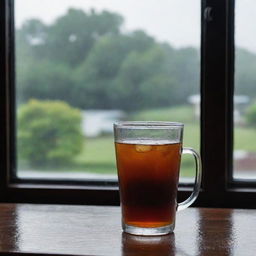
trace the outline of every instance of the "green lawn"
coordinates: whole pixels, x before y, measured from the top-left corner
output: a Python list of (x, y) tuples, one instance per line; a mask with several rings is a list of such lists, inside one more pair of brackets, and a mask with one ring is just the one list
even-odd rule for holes
[(184, 105), (185, 106), (180, 106), (164, 108), (155, 109), (147, 110), (136, 112), (132, 114), (127, 118), (131, 120), (149, 121), (147, 120), (154, 121), (169, 121), (187, 123), (195, 123), (194, 109), (192, 106)]
[[(106, 136), (93, 139), (86, 139), (84, 149), (82, 153), (75, 159), (75, 166), (84, 167), (84, 171), (94, 172), (101, 173), (116, 173), (115, 162), (115, 157), (113, 140), (113, 136)], [(185, 123), (184, 136), (184, 146), (192, 147), (198, 150), (199, 148), (199, 122), (194, 120), (193, 111), (192, 107), (184, 106), (173, 108), (165, 108), (161, 109), (144, 111), (135, 113), (127, 118), (130, 120), (148, 120), (157, 121), (161, 120), (170, 121), (176, 121)], [(187, 156), (183, 158), (182, 165), (182, 176), (192, 176), (194, 172), (193, 165), (193, 160), (192, 156)]]
[(77, 156), (74, 162), (75, 162), (76, 166), (83, 166), (85, 171), (100, 173), (112, 173), (116, 172), (115, 163), (115, 158), (114, 145), (113, 136), (105, 136), (103, 137), (86, 139), (85, 141), (84, 148), (80, 155)]
[[(85, 141), (85, 145), (84, 149), (79, 156), (75, 159), (74, 163), (73, 170), (80, 171), (85, 171), (99, 173), (116, 173), (115, 160), (115, 155), (113, 141), (113, 136), (108, 136), (110, 137), (105, 137), (93, 139), (88, 139)], [(193, 160), (192, 156), (184, 156), (182, 163), (182, 176), (193, 176), (194, 171), (193, 166)], [(185, 140), (192, 143), (188, 143), (184, 144), (193, 147), (198, 144), (196, 140), (196, 136), (189, 136), (189, 133), (185, 133)], [(196, 135), (196, 127), (191, 126), (191, 130), (190, 131), (194, 130)]]
[(234, 149), (237, 150), (244, 150), (252, 152), (256, 152), (256, 126), (255, 128), (247, 127), (238, 127), (240, 128), (235, 128), (234, 135)]
[[(68, 171), (77, 171), (99, 173), (116, 173), (115, 161), (114, 144), (112, 135), (95, 138), (86, 138), (82, 152), (76, 157), (71, 165), (63, 167), (55, 168), (55, 170)], [(192, 106), (182, 106), (180, 107), (175, 107), (137, 112), (129, 116), (128, 120), (150, 120), (155, 121), (159, 120), (168, 121), (176, 121), (185, 123), (184, 134), (184, 141), (183, 146), (191, 147), (199, 151), (199, 146), (200, 142), (199, 138), (199, 121), (194, 118)], [(256, 129), (243, 127), (235, 129), (235, 149), (241, 149), (256, 152)], [(181, 176), (190, 177), (194, 175), (194, 165), (192, 156), (184, 156), (182, 161), (181, 172)], [(50, 169), (46, 168), (44, 169), (48, 170)]]

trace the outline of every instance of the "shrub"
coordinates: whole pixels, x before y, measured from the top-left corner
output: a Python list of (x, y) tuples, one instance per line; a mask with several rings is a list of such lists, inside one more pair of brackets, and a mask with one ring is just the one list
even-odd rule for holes
[(248, 107), (248, 108), (246, 112), (246, 120), (249, 125), (254, 125), (255, 127), (256, 123), (256, 103), (252, 104)]
[(21, 106), (18, 111), (18, 130), (17, 134), (18, 150), (19, 157), (27, 161), (32, 166), (44, 166), (59, 165), (67, 163), (82, 150), (83, 142), (83, 138), (81, 128), (81, 119), (80, 110), (70, 107), (67, 103), (59, 101), (48, 101), (30, 100), (29, 102)]

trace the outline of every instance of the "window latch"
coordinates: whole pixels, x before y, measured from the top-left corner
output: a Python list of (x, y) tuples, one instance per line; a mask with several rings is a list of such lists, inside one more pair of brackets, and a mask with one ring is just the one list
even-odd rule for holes
[(206, 7), (204, 11), (204, 17), (205, 21), (209, 22), (213, 20), (212, 13), (212, 9), (214, 8), (210, 7)]

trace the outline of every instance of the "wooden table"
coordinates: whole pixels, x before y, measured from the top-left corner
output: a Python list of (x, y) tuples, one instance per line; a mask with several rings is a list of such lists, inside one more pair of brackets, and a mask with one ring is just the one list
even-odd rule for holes
[(100, 255), (145, 256), (198, 255), (234, 255), (251, 256), (256, 255), (256, 210), (190, 208), (177, 214), (177, 219), (175, 233), (170, 235), (155, 237), (142, 237), (129, 235), (122, 232), (120, 222), (120, 207), (83, 206), (40, 205), (16, 204), (0, 204), (0, 255)]

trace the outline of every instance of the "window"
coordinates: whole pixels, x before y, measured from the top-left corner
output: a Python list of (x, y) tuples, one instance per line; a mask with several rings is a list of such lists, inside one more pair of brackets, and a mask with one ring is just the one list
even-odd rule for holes
[[(117, 181), (113, 140), (113, 122), (120, 120), (158, 120), (177, 121), (185, 123), (185, 133), (184, 144), (199, 150), (200, 88), (200, 1), (161, 0), (161, 4), (156, 2), (126, 1), (120, 2), (115, 0), (87, 1), (70, 0), (58, 7), (52, 4), (52, 1), (27, 0), (27, 5), (21, 0), (15, 0), (15, 43), (16, 55), (15, 59), (16, 79), (15, 87), (16, 93), (16, 127), (17, 163), (16, 174), (19, 179), (75, 180), (82, 181), (91, 180)], [(184, 156), (181, 171), (181, 181), (190, 182), (194, 175), (194, 165), (192, 157)], [(176, 23), (176, 21), (180, 15), (184, 15), (183, 21)], [(80, 136), (74, 132), (81, 128)], [(158, 15), (157, 21), (151, 18)], [(80, 120), (75, 116), (80, 114)], [(48, 13), (51, 5), (52, 12)]]
[[(203, 163), (203, 179), (202, 190), (196, 204), (202, 206), (223, 207), (255, 207), (256, 192), (253, 188), (255, 184), (252, 178), (250, 183), (243, 179), (236, 179), (236, 165), (233, 173), (233, 147), (233, 140), (236, 142), (238, 134), (237, 130), (233, 139), (233, 120), (236, 121), (233, 115), (237, 103), (233, 101), (234, 81), (234, 37), (239, 31), (239, 27), (234, 32), (235, 16), (237, 21), (241, 15), (239, 4), (232, 1), (201, 0), (201, 86), (200, 90), (201, 98), (200, 132), (201, 136), (200, 146)], [(16, 111), (23, 102), (24, 91), (19, 87), (24, 77), (20, 72), (30, 63), (34, 71), (38, 70), (43, 73), (41, 81), (53, 70), (62, 74), (63, 84), (73, 78), (67, 70), (67, 66), (55, 65), (55, 61), (50, 61), (51, 68), (45, 66), (44, 58), (54, 58), (54, 53), (60, 58), (65, 58), (69, 52), (74, 53), (74, 48), (66, 48), (58, 55), (58, 48), (64, 49), (62, 45), (54, 44), (55, 50), (50, 53), (43, 52), (42, 49), (46, 39), (45, 24), (36, 20), (31, 26), (25, 27), (33, 34), (25, 38), (36, 51), (32, 52), (30, 47), (22, 52), (20, 47), (25, 47), (20, 39), (21, 22), (14, 30), (14, 20), (18, 12), (14, 13), (14, 1), (6, 0), (0, 3), (1, 25), (0, 29), (1, 37), (5, 39), (0, 41), (2, 51), (0, 56), (1, 80), (6, 82), (1, 86), (1, 131), (2, 135), (1, 152), (1, 188), (4, 193), (0, 194), (3, 201), (100, 204), (118, 204), (118, 191), (115, 182), (95, 180), (68, 179), (67, 175), (58, 180), (54, 178), (34, 179), (31, 175), (25, 176), (21, 175), (22, 166), (29, 166), (18, 157), (18, 165), (15, 164), (15, 148), (20, 146), (19, 135), (15, 136), (17, 125), (22, 125), (16, 122), (20, 110)], [(137, 52), (132, 54), (123, 66), (124, 70), (122, 74), (118, 79), (124, 79), (126, 71), (130, 71), (133, 76), (140, 67), (146, 67), (148, 60), (154, 71), (162, 67), (161, 63), (154, 67), (155, 62), (150, 63), (150, 58), (159, 57), (159, 49), (168, 49), (168, 43), (163, 45), (160, 43), (164, 38), (157, 39), (150, 37), (151, 32), (144, 33), (140, 32), (137, 36), (149, 40), (156, 47), (149, 57)], [(187, 7), (191, 11), (190, 6), (199, 5), (199, 1), (192, 0), (188, 2), (178, 1), (183, 12), (176, 20), (181, 24), (185, 22), (185, 31), (179, 29), (176, 33), (181, 36), (189, 32), (193, 34), (194, 23), (193, 16), (185, 15)], [(135, 102), (142, 106), (133, 118), (146, 119), (151, 118), (156, 112), (146, 112), (143, 108), (148, 102), (138, 101), (139, 97)], [(125, 37), (128, 30), (123, 29), (119, 31), (115, 30), (106, 33), (107, 39), (101, 43), (108, 45), (113, 35)], [(90, 65), (85, 63), (89, 79), (93, 77), (95, 69), (90, 69), (97, 61), (96, 54), (101, 50), (99, 46), (91, 58), (92, 62)], [(109, 90), (102, 95), (101, 82), (97, 80), (97, 87), (95, 85), (87, 91), (88, 95), (99, 94), (103, 100)], [(38, 62), (22, 63), (23, 58), (32, 58), (31, 54), (38, 55), (42, 61), (40, 68)], [(78, 34), (76, 33), (69, 34), (65, 39), (70, 45), (78, 43)], [(190, 186), (183, 185), (179, 194), (181, 199), (187, 197), (191, 190)], [(200, 67), (194, 62), (197, 57), (193, 52), (187, 51), (193, 57), (190, 62), (186, 59), (185, 63), (196, 68)], [(100, 69), (107, 78), (112, 76), (115, 68), (104, 71), (105, 65)], [(55, 43), (62, 37), (56, 33), (61, 31), (61, 29), (53, 33), (50, 41)], [(100, 15), (101, 11), (95, 8), (87, 13), (87, 17)], [(74, 59), (70, 60), (73, 72), (76, 59), (82, 56), (71, 54)], [(115, 103), (120, 99), (117, 93), (113, 93), (109, 96)], [(102, 39), (99, 33), (92, 33), (92, 40), (98, 40)], [(164, 67), (160, 76), (152, 77), (152, 83), (160, 77), (165, 77)], [(109, 81), (108, 88), (115, 88), (113, 92), (117, 92), (114, 84), (105, 78), (104, 82)], [(194, 91), (185, 96), (199, 94), (199, 89), (195, 87)], [(138, 27), (130, 27), (130, 40), (134, 32)], [(31, 80), (36, 79), (39, 84), (38, 76), (30, 72)], [(113, 117), (103, 116), (104, 123), (109, 122)], [(114, 49), (124, 45), (124, 41), (118, 45), (118, 40), (113, 40), (117, 45)], [(55, 76), (47, 76), (52, 78), (52, 84), (58, 84)], [(194, 71), (192, 77), (197, 80), (199, 71)], [(181, 117), (183, 109), (173, 111)], [(88, 106), (94, 106), (90, 100), (94, 97), (88, 97)], [(144, 69), (146, 78), (151, 77), (153, 72), (147, 73)], [(74, 97), (77, 102), (82, 95), (78, 93)], [(236, 65), (240, 62), (237, 47), (236, 52), (237, 56)], [(193, 13), (199, 18), (199, 8)], [(198, 41), (198, 34), (190, 36)], [(136, 66), (138, 60), (145, 65)], [(49, 32), (53, 23), (46, 26)], [(16, 60), (13, 52), (16, 45)], [(238, 38), (235, 46), (240, 46)], [(168, 116), (172, 109), (166, 110)], [(151, 2), (147, 2), (146, 6), (150, 7)], [(15, 82), (14, 68), (17, 74)], [(234, 159), (238, 153), (234, 150)], [(121, 20), (120, 16), (116, 15), (117, 20)], [(165, 83), (170, 82), (167, 76)], [(94, 138), (96, 146), (98, 138)], [(238, 10), (234, 16), (235, 7)], [(122, 58), (119, 53), (116, 58)], [(21, 169), (16, 172), (16, 166)], [(110, 51), (105, 50), (106, 56)], [(86, 75), (81, 71), (80, 76)], [(96, 3), (108, 2), (104, 0)], [(168, 50), (162, 58), (167, 56)], [(32, 92), (36, 88), (31, 86)], [(153, 95), (146, 95), (149, 99)], [(31, 103), (38, 104), (38, 100)], [(121, 103), (125, 104), (124, 97)], [(181, 77), (186, 77), (185, 72)], [(68, 111), (65, 104), (64, 110)], [(140, 96), (138, 92), (135, 98)], [(98, 109), (103, 108), (99, 104)], [(198, 134), (199, 129), (195, 128)], [(20, 0), (16, 0), (17, 5)], [(181, 62), (183, 67), (185, 62)], [(63, 21), (60, 17), (59, 22)]]
[(256, 97), (256, 76), (255, 72), (256, 64), (256, 49), (254, 41), (255, 36), (254, 33), (254, 25), (255, 18), (253, 14), (256, 10), (256, 5), (254, 1), (249, 0), (245, 1), (237, 0), (236, 5), (235, 28), (235, 85), (234, 108), (234, 122), (235, 126), (234, 147), (234, 171), (233, 175), (234, 179), (251, 180), (256, 179), (256, 150), (253, 143), (256, 139), (255, 125), (256, 109), (255, 101)]

